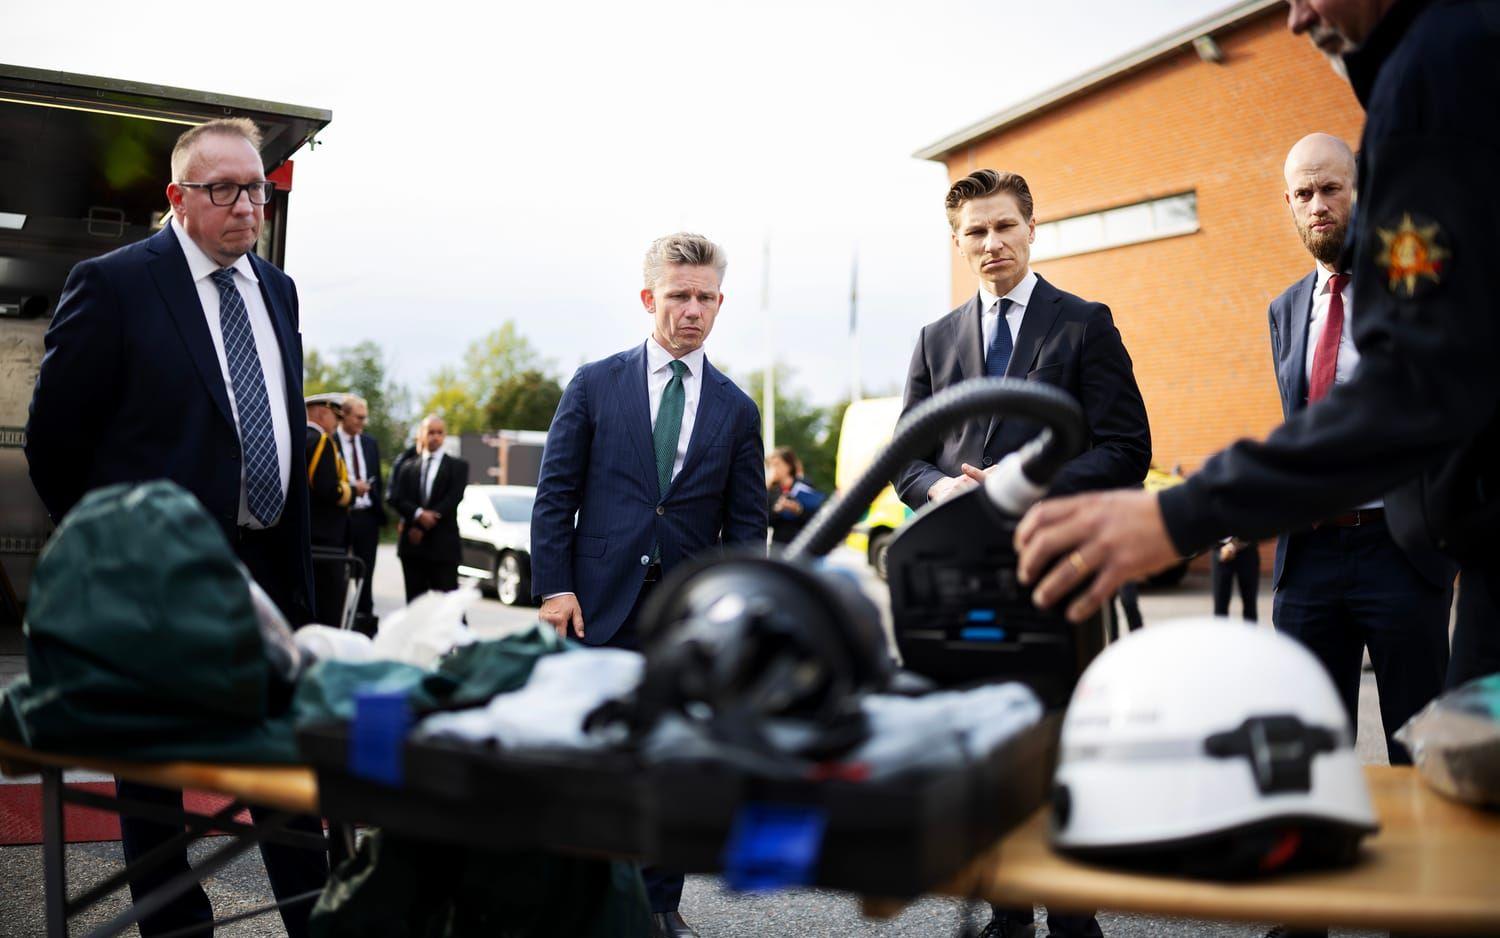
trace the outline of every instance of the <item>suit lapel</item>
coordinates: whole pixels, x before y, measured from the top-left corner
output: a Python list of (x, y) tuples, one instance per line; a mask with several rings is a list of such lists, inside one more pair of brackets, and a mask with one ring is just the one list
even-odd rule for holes
[(959, 337), (955, 344), (959, 351), (958, 364), (962, 379), (967, 380), (985, 377), (985, 353), (981, 321), (981, 305), (977, 292), (962, 309), (958, 321)]
[(627, 435), (640, 463), (643, 479), (657, 479), (647, 381), (645, 344), (641, 343), (635, 350), (626, 354), (615, 378)]
[(269, 287), (270, 279), (267, 272), (268, 264), (257, 255), (251, 254), (250, 259), (259, 280), (259, 285), (277, 340), (287, 388), (288, 412), (293, 418), (302, 411), (302, 362), (292, 357), (296, 344), (292, 340), (295, 333), (289, 313), (277, 292)]
[(149, 270), (196, 369), (225, 420), (234, 424), (222, 371), (205, 318), (204, 310), (185, 258), (174, 231), (168, 226), (150, 239), (148, 250), (156, 256), (148, 262)]
[(1288, 319), (1285, 333), (1289, 339), (1286, 357), (1278, 364), (1281, 382), (1287, 393), (1287, 416), (1305, 407), (1307, 393), (1306, 356), (1316, 276), (1316, 272), (1300, 280), (1283, 313)]
[[(1043, 341), (1053, 328), (1061, 309), (1061, 293), (1039, 276), (1023, 314), (1023, 318), (1005, 374), (1007, 378), (1024, 378), (1033, 369)], [(1002, 420), (998, 415), (991, 415), (985, 439), (987, 447)], [(996, 325), (1000, 328), (1009, 328), (1003, 321)]]
[(726, 412), (724, 405), (725, 393), (723, 386), (729, 379), (712, 367), (705, 355), (703, 373), (700, 382), (699, 399), (694, 419), (694, 424), (682, 470), (673, 480), (668, 493), (676, 486), (677, 480), (688, 474), (700, 460), (709, 440), (715, 439)]

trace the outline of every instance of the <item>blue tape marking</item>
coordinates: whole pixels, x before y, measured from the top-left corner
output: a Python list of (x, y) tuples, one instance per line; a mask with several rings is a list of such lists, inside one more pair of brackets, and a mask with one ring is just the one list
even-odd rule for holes
[(738, 810), (724, 851), (724, 879), (729, 888), (740, 891), (757, 891), (811, 884), (816, 870), (826, 824), (826, 814), (820, 809), (812, 806), (757, 803), (746, 803)]
[(997, 618), (997, 614), (995, 610), (991, 609), (971, 609), (967, 614), (968, 621), (973, 622), (995, 622)]
[(353, 775), (394, 787), (402, 786), (404, 778), (403, 753), (404, 740), (411, 724), (411, 715), (405, 691), (384, 691), (368, 688), (357, 691), (355, 697), (355, 715), (350, 739), (349, 768)]
[(1006, 633), (1004, 629), (989, 627), (970, 627), (960, 630), (960, 639), (968, 641), (1000, 641), (1004, 640)]

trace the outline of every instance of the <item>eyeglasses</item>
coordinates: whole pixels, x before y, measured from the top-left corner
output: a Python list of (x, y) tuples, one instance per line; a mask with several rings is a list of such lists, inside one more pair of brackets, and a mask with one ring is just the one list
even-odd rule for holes
[(238, 184), (229, 182), (201, 183), (178, 182), (179, 187), (206, 190), (212, 203), (217, 206), (231, 206), (237, 202), (242, 191), (246, 193), (252, 205), (266, 205), (275, 189), (275, 182), (266, 180), (243, 184)]

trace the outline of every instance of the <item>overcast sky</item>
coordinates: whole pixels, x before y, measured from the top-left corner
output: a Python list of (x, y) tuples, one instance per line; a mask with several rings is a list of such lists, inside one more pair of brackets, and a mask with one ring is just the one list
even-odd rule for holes
[[(859, 255), (860, 366), (866, 393), (899, 389), (917, 328), (948, 310), (950, 244), (940, 204), (947, 182), (943, 167), (909, 156), (924, 145), (1227, 6), (1226, 0), (1156, 0), (1148, 4), (1077, 0), (897, 3), (757, 0), (629, 3), (283, 3), (248, 6), (0, 0), (0, 61), (327, 108), (334, 115), (316, 150), (297, 155), (286, 266), (299, 284), (305, 345), (326, 352), (370, 338), (387, 349), (397, 376), (420, 395), (435, 368), (458, 361), (466, 344), (510, 317), (564, 378), (579, 364), (639, 342), (650, 330), (637, 296), (643, 250), (655, 236), (684, 228), (710, 235), (729, 252), (725, 306), (707, 346), (711, 359), (741, 373), (763, 365), (771, 351), (794, 369), (793, 385), (823, 403), (848, 394), (851, 356), (847, 326), (851, 258)], [(769, 328), (762, 307), (763, 245), (770, 239)]]

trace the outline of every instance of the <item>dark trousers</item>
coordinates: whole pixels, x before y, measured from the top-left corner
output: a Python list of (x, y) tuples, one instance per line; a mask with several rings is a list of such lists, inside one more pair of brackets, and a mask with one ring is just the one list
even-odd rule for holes
[[(1055, 912), (1047, 912), (1048, 935), (1057, 938), (1102, 938), (1102, 931), (1093, 913), (1079, 914), (1067, 914)], [(1031, 908), (1017, 909), (992, 906), (992, 911), (996, 920), (1012, 928), (1018, 928), (1034, 923), (1034, 913)]]
[(1441, 692), (1448, 663), (1448, 627), (1452, 597), (1452, 588), (1434, 586), (1420, 575), (1391, 538), (1383, 520), (1354, 527), (1323, 526), (1294, 536), (1273, 603), (1273, 622), (1278, 630), (1299, 640), (1319, 659), (1333, 681), (1353, 726), (1357, 726), (1357, 711), (1363, 652), (1368, 647), (1375, 673), (1383, 726), (1391, 764), (1410, 764), (1410, 754), (1391, 736), (1410, 716)]
[(1457, 611), (1452, 640), (1452, 653), (1448, 668), (1446, 687), (1451, 689), (1475, 678), (1500, 672), (1500, 555), (1464, 561), (1459, 581)]
[(1252, 622), (1258, 621), (1257, 602), (1260, 566), (1258, 549), (1254, 544), (1238, 551), (1234, 559), (1227, 563), (1220, 561), (1215, 547), (1211, 559), (1211, 575), (1213, 599), (1213, 613), (1217, 616), (1228, 616), (1232, 589), (1237, 583), (1241, 602), (1243, 619)]
[[(254, 532), (241, 531), (234, 547), (238, 557), (253, 577), (295, 626), (303, 623), (307, 614), (297, 615), (289, 599), (293, 591), (289, 571), (297, 567), (288, 563), (281, 532), (274, 530)], [(261, 853), (277, 901), (322, 888), (329, 868), (326, 851), (267, 844), (261, 844)], [(212, 920), (212, 910), (201, 886), (195, 886), (141, 923), (140, 932), (145, 937)], [(141, 857), (180, 832), (183, 827), (123, 815), (120, 820), (122, 848), (127, 863)], [(152, 889), (189, 868), (185, 849), (169, 854), (154, 870), (130, 881), (132, 899), (138, 901)], [(117, 793), (123, 798), (182, 809), (182, 792), (117, 780)], [(308, 902), (281, 913), (290, 938), (307, 935), (306, 922), (313, 902)], [(322, 834), (322, 820), (309, 816), (298, 816), (288, 825), (291, 829)], [(266, 811), (252, 807), (252, 816), (259, 820)]]
[(361, 616), (369, 616), (373, 610), (371, 585), (377, 554), (380, 531), (380, 513), (372, 508), (351, 511), (349, 527), (350, 550), (364, 565), (364, 578), (358, 598), (357, 611)]
[[(279, 902), (323, 887), (329, 871), (326, 852), (262, 842), (260, 848), (274, 896)], [(211, 921), (214, 916), (204, 889), (196, 884), (167, 906), (139, 923), (142, 936), (150, 936)], [(182, 826), (165, 824), (139, 818), (121, 817), (122, 849), (127, 863), (134, 861), (182, 830)], [(189, 869), (185, 851), (178, 851), (147, 873), (130, 881), (132, 900), (138, 903), (148, 893)], [(165, 789), (116, 779), (118, 797), (179, 809), (183, 808), (182, 791)], [(307, 919), (315, 901), (310, 899), (280, 913), (289, 938), (299, 938), (308, 934)], [(308, 816), (297, 816), (287, 826), (293, 830), (322, 835), (322, 821)], [(258, 822), (273, 811), (252, 806), (251, 815)]]
[[(348, 567), (343, 563), (315, 556), (313, 561), (314, 605), (315, 621), (321, 624), (337, 627), (341, 625), (347, 591)], [(344, 545), (313, 544), (323, 552), (346, 549)]]
[[(641, 872), (653, 913), (668, 913), (677, 911), (684, 887), (685, 877), (683, 873), (643, 864)], [(653, 568), (650, 573), (658, 579), (649, 580), (643, 584), (633, 607), (617, 631), (602, 646), (640, 651), (639, 633), (637, 627), (638, 615), (659, 581), (659, 568)]]
[(432, 560), (421, 553), (411, 553), (401, 558), (407, 603), (424, 593), (430, 591), (448, 592), (457, 589), (457, 564)]

